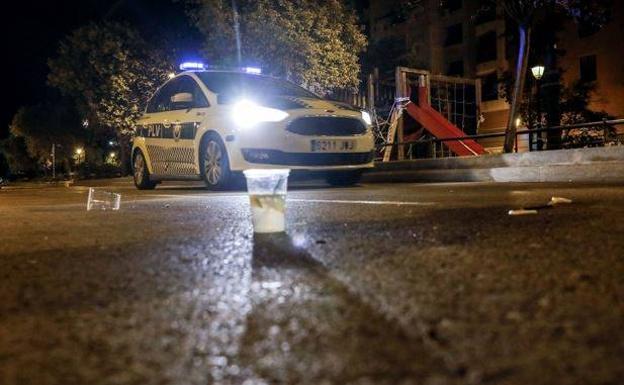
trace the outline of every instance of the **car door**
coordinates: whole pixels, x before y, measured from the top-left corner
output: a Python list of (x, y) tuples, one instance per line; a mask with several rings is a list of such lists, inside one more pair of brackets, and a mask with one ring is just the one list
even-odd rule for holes
[(157, 91), (148, 104), (146, 113), (139, 123), (139, 131), (141, 136), (145, 137), (145, 143), (153, 174), (161, 176), (170, 174), (168, 167), (168, 150), (171, 140), (165, 136), (164, 127), (170, 125), (172, 111), (171, 110), (171, 98), (176, 91), (177, 83), (174, 79), (164, 85)]
[(205, 111), (209, 106), (207, 99), (193, 78), (185, 75), (176, 78), (176, 87), (175, 92), (170, 98), (170, 113), (166, 117), (170, 119), (164, 127), (163, 134), (171, 140), (168, 150), (168, 171), (173, 175), (184, 176), (199, 175), (199, 170), (195, 160), (197, 156), (195, 143), (199, 126), (205, 115)]

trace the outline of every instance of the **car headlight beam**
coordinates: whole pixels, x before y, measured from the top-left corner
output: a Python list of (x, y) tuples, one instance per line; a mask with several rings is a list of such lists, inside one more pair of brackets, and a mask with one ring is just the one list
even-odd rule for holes
[(368, 126), (372, 125), (372, 119), (370, 115), (367, 111), (361, 111), (362, 118)]
[(288, 118), (288, 113), (284, 111), (276, 109), (261, 106), (249, 100), (242, 100), (235, 104), (232, 109), (232, 119), (236, 125), (242, 128), (250, 128), (262, 122), (278, 122)]

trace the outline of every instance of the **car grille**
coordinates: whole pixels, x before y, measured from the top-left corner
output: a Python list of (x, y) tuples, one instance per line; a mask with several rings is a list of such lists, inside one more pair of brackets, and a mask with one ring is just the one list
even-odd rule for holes
[(259, 149), (242, 149), (243, 155), (246, 161), (251, 163), (280, 165), (301, 166), (328, 166), (357, 165), (369, 163), (373, 160), (374, 153), (372, 151), (360, 153), (290, 153), (277, 150)]
[(366, 133), (366, 127), (359, 119), (344, 117), (303, 117), (293, 120), (287, 127), (287, 131), (302, 135), (319, 136), (345, 136), (360, 135)]

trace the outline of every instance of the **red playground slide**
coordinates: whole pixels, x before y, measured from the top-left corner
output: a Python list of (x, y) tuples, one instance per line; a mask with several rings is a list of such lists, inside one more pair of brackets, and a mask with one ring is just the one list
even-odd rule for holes
[[(437, 111), (430, 106), (427, 102), (427, 91), (425, 87), (419, 87), (419, 101), (418, 105), (414, 103), (408, 103), (406, 108), (407, 113), (424, 127), (430, 133), (439, 139), (454, 138), (466, 136), (461, 130), (446, 119)], [(481, 155), (486, 153), (483, 147), (473, 140), (456, 140), (454, 141), (445, 141), (444, 144), (458, 156), (468, 156)]]

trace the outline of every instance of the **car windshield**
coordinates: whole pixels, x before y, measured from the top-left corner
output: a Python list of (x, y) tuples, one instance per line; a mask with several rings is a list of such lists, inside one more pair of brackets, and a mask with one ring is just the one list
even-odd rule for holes
[(284, 80), (263, 76), (242, 73), (228, 72), (203, 72), (197, 74), (209, 90), (222, 97), (228, 99), (242, 95), (283, 96), (315, 98), (317, 100), (318, 96), (290, 82)]

